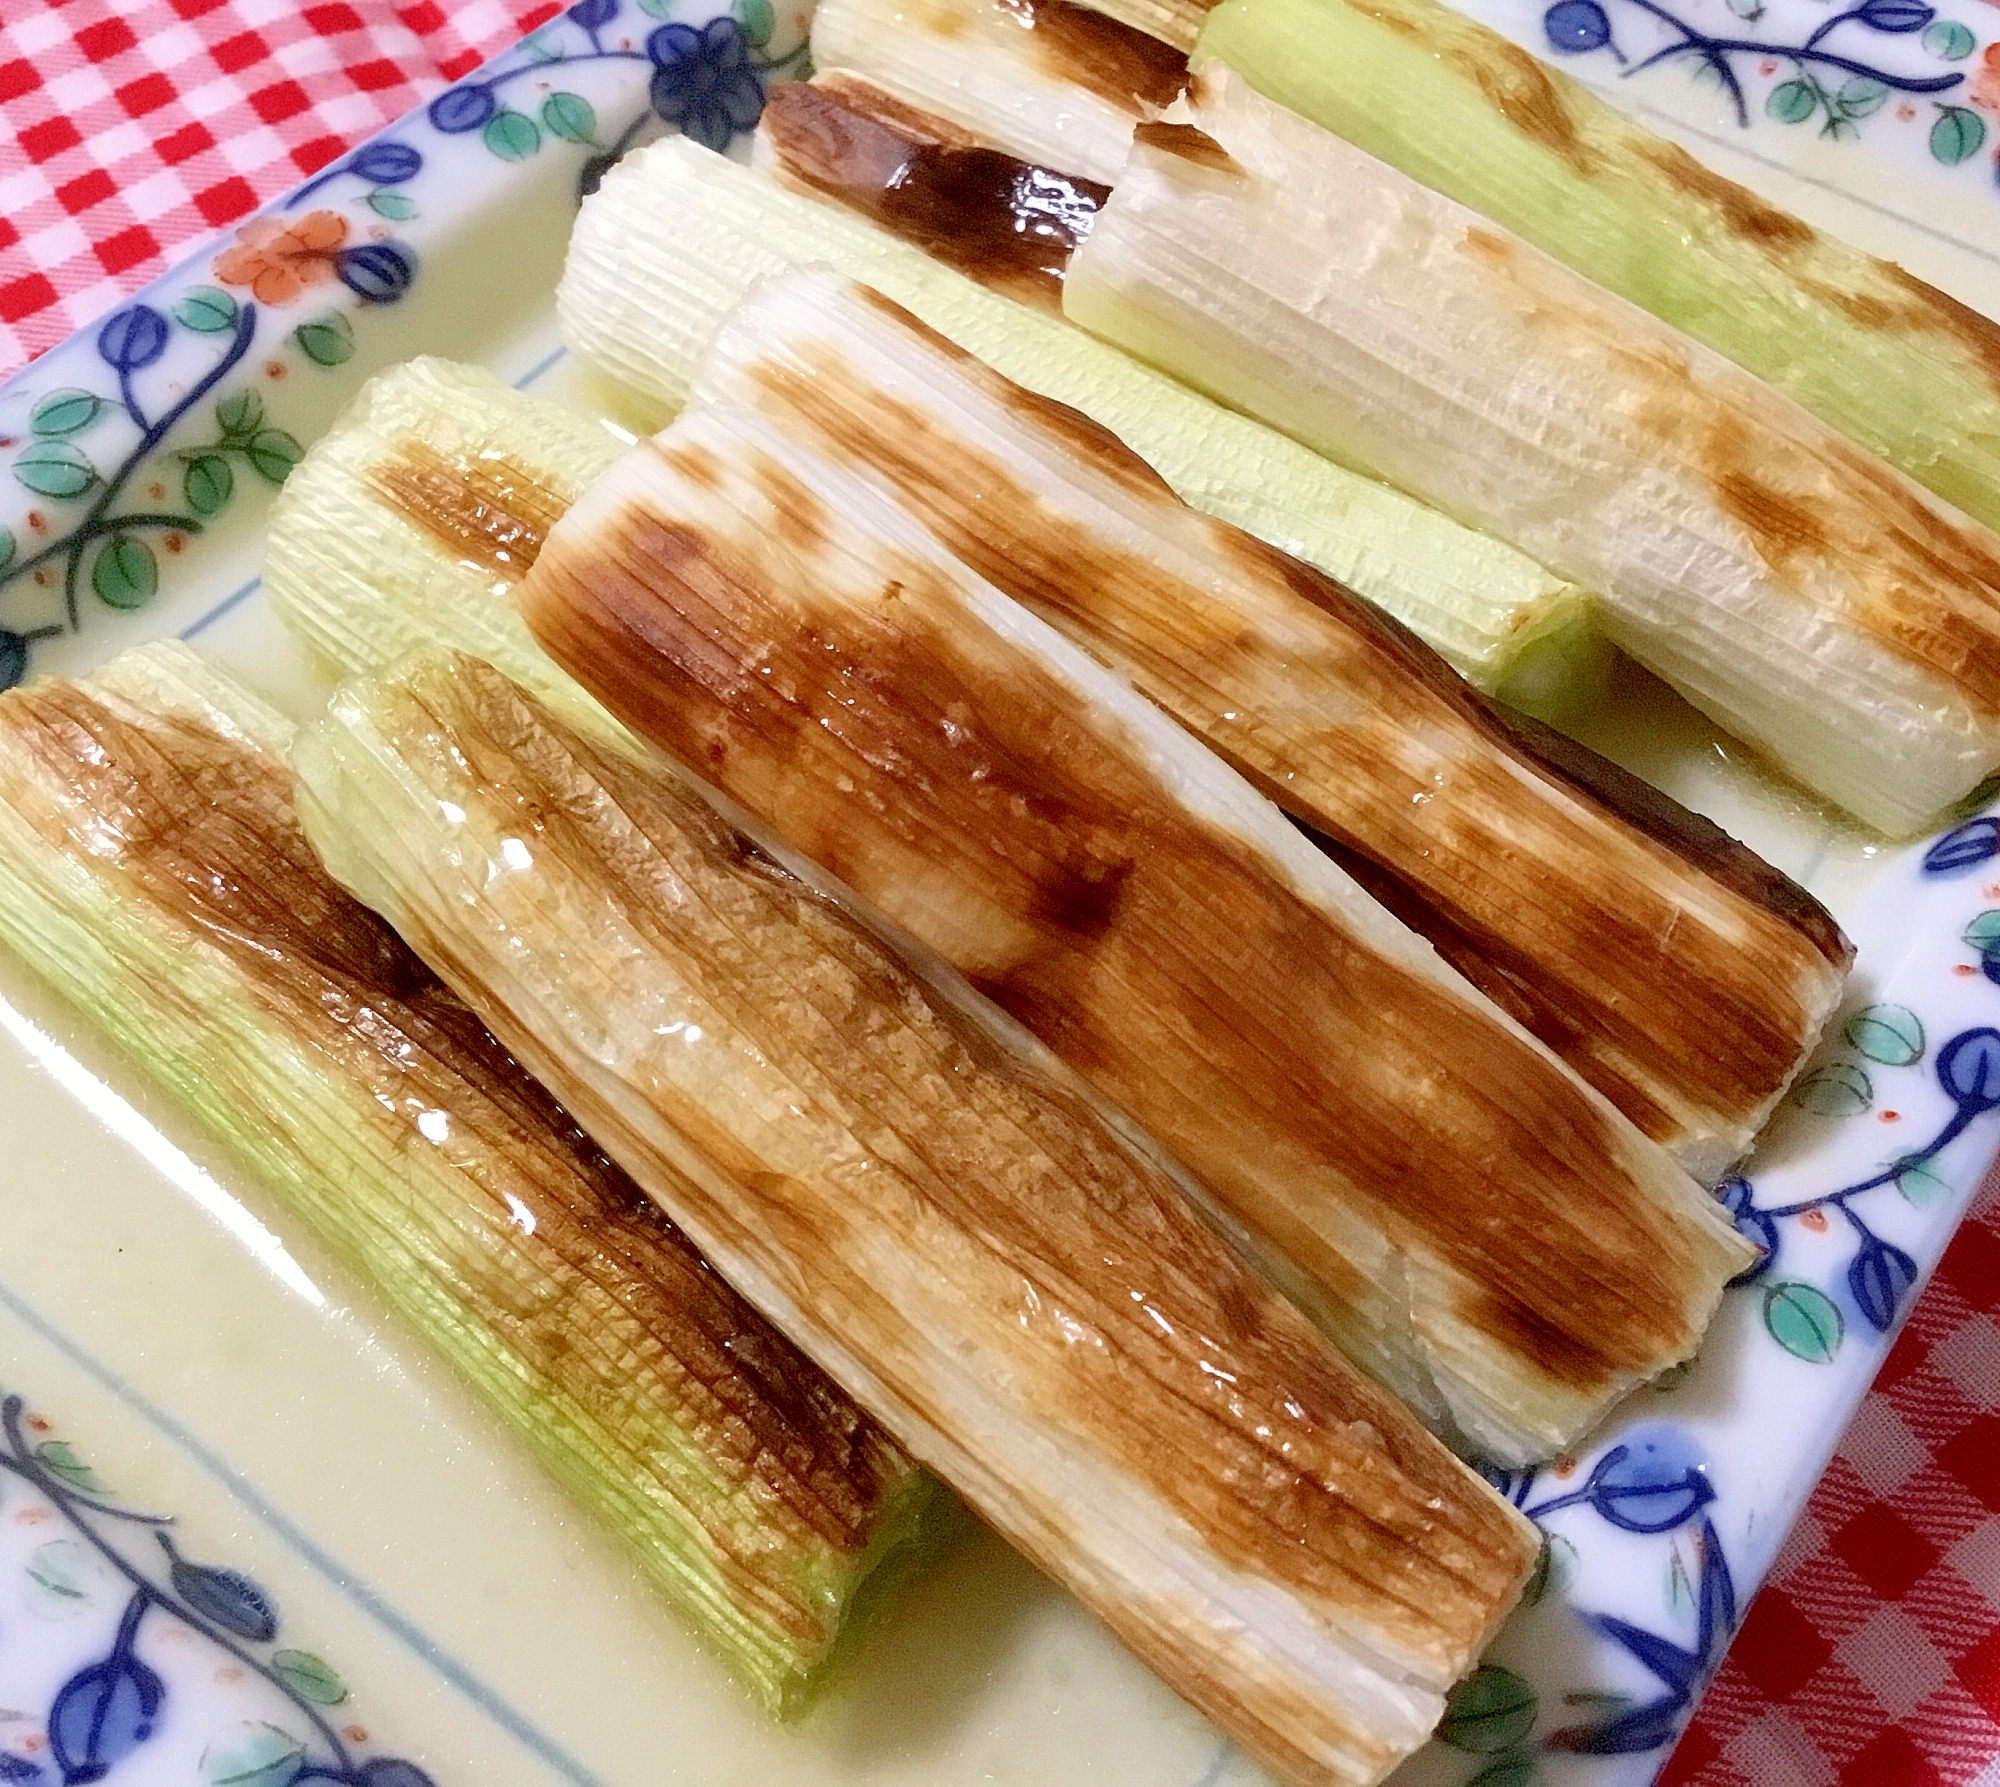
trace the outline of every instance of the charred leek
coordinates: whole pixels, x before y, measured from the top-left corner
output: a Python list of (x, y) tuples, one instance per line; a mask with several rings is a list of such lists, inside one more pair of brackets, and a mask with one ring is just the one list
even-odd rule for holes
[(1288, 1782), (1372, 1783), (1419, 1743), (1516, 1594), (1536, 1548), (1532, 1528), (1335, 1355), (1200, 1224), (1162, 1171), (1118, 1139), (1060, 1072), (963, 990), (921, 979), (831, 899), (793, 878), (655, 766), (596, 749), (483, 665), (460, 658), (345, 689), (298, 753), (308, 832), (340, 876), (394, 921), (748, 1296), (1000, 1530), (1082, 1598), (1138, 1654)]
[(1010, 384), (867, 291), (820, 269), (772, 282), (744, 304), (719, 333), (691, 399), (750, 407), (836, 463), (867, 473), (959, 559), (1134, 683), (1294, 816), (1333, 841), (1381, 897), (1699, 1176), (1711, 1181), (1745, 1151), (1838, 1001), (1852, 952), (1822, 908), (1722, 832), (1574, 746), (1504, 717), (1440, 662), (1329, 580), (1183, 505), (1114, 437)]
[(639, 1563), (775, 1711), (794, 1710), (815, 1688), (856, 1591), (885, 1556), (917, 1536), (941, 1494), (874, 1423), (729, 1287), (392, 932), (330, 880), (304, 842), (293, 808), (286, 722), (182, 647), (149, 646), (82, 682), (41, 682), (0, 697), (0, 935), (143, 1063), (360, 1277), (444, 1355), (567, 1490), (629, 1543)]
[[(1859, 253), (1716, 174), (1490, 30), (1435, 0), (1224, 0), (1203, 24), (1196, 61), (1226, 61), (1263, 92), (1503, 226), (1786, 391), (1796, 401), (1990, 528), (2000, 528), (2000, 327), (1891, 264)], [(1185, 50), (1203, 0), (1164, 0), (1186, 19), (1169, 37)]]
[(1316, 565), (1396, 615), (1479, 685), (1525, 705), (1550, 705), (1597, 661), (1582, 593), (1523, 556), (1369, 480), (1350, 475), (1272, 431), (1225, 411), (1053, 320), (994, 295), (883, 232), (787, 191), (683, 138), (671, 138), (628, 157), (610, 172), (579, 215), (557, 301), (565, 340), (599, 370), (656, 405), (662, 422), (682, 403), (706, 345), (722, 320), (757, 279), (820, 261), (875, 287), (1026, 388), (1079, 408), (1142, 454), (1184, 500)]
[(1385, 478), (1506, 539), (1599, 592), (1612, 637), (1801, 782), (1890, 834), (1913, 832), (2000, 764), (2000, 542), (1738, 369), (1528, 246), (1257, 94), (1219, 65), (1206, 70), (1167, 123), (1141, 127), (1129, 166), (1068, 268), (1063, 305), (1072, 318), (1307, 443)]
[(964, 568), (871, 486), (739, 407), (700, 408), (612, 470), (551, 531), (519, 597), (548, 652), (634, 730), (689, 763), (805, 856), (825, 866), (954, 964), (1190, 1166), (1235, 1217), (1284, 1257), (1330, 1334), (1439, 1429), (1509, 1461), (1547, 1455), (1579, 1435), (1626, 1389), (1691, 1353), (1726, 1280), (1749, 1256), (1716, 1205), (1657, 1148), (1448, 968), (1225, 766), (1112, 675)]
[(1110, 184), (1123, 166), (1133, 126), (1173, 101), (1186, 81), (1186, 57), (1069, 0), (819, 0), (810, 26), (814, 61), (821, 70), (850, 70), (1013, 156)]

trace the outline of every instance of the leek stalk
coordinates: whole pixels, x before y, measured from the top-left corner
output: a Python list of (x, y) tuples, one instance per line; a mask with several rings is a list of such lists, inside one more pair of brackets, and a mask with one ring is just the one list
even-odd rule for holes
[(1226, 62), (1267, 95), (1507, 229), (1742, 366), (1989, 528), (2000, 528), (2000, 326), (1896, 267), (1846, 246), (1719, 175), (1497, 34), (1434, 0), (1225, 0), (1200, 24), (1201, 0), (1167, 0), (1187, 21), (1171, 38), (1186, 50), (1191, 26), (1201, 24), (1196, 63)]
[(742, 404), (837, 463), (867, 475), (963, 562), (1131, 681), (1292, 815), (1331, 841), (1369, 886), (1699, 1177), (1711, 1183), (1744, 1153), (1840, 999), (1852, 950), (1816, 902), (1717, 829), (1575, 746), (1504, 716), (1429, 653), (1328, 580), (1183, 505), (1116, 439), (1012, 385), (867, 291), (822, 268), (762, 286), (719, 331), (690, 401)]
[(445, 1359), (562, 1486), (626, 1544), (636, 1562), (772, 1712), (797, 1712), (818, 1689), (854, 1598), (880, 1565), (934, 1528), (947, 1500), (886, 1434), (734, 1292), (392, 932), (330, 880), (306, 845), (293, 810), (288, 723), (185, 647), (142, 647), (81, 682), (40, 682), (0, 697), (0, 937), (105, 1029), (353, 1272)]
[(1057, 321), (990, 293), (906, 244), (676, 136), (626, 157), (581, 209), (557, 299), (564, 340), (599, 371), (652, 405), (661, 423), (682, 405), (706, 345), (729, 311), (758, 280), (797, 266), (823, 262), (877, 289), (1020, 385), (1079, 409), (1138, 451), (1185, 501), (1311, 563), (1396, 615), (1478, 685), (1527, 707), (1556, 707), (1603, 670), (1582, 591), (1520, 554), (1366, 478), (1355, 477), (1271, 430), (1226, 411)]
[(1340, 1345), (1441, 1431), (1509, 1462), (1545, 1456), (1576, 1439), (1627, 1389), (1691, 1353), (1727, 1279), (1751, 1257), (1717, 1205), (1654, 1145), (1355, 885), (1259, 794), (1123, 682), (965, 568), (873, 486), (736, 405), (697, 409), (615, 467), (552, 527), (518, 597), (544, 649), (636, 732), (691, 766), (802, 856), (823, 866), (959, 969), (1170, 1150), (1275, 1257)]
[(1133, 126), (1173, 101), (1186, 81), (1186, 57), (1068, 0), (818, 0), (811, 25), (813, 60), (820, 70), (851, 71), (1013, 156), (1110, 184), (1123, 166)]
[(1140, 127), (1129, 165), (1068, 267), (1062, 301), (1069, 317), (1249, 413), (1502, 537), (1597, 592), (1611, 637), (1799, 782), (1893, 836), (1914, 833), (2000, 765), (2000, 542), (1749, 375), (1529, 246), (1254, 92), (1227, 68), (1211, 64), (1165, 122)]
[(1532, 1527), (1339, 1358), (1196, 1219), (1164, 1170), (1119, 1137), (1057, 1066), (958, 985), (917, 974), (833, 897), (793, 877), (667, 772), (586, 740), (483, 663), (431, 658), (343, 689), (298, 752), (305, 826), (335, 872), (398, 927), (758, 1306), (1007, 1537), (1073, 1591), (1163, 1677), (1295, 1787), (1366, 1787), (1419, 1745), (1516, 1595), (1537, 1551)]

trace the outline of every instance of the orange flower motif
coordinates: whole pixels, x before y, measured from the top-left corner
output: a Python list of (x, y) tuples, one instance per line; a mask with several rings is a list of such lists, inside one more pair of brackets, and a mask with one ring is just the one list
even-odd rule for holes
[(259, 303), (278, 307), (295, 301), (307, 288), (329, 282), (335, 275), (334, 257), (348, 235), (348, 221), (336, 212), (321, 210), (289, 222), (267, 218), (252, 221), (238, 232), (238, 245), (222, 253), (214, 263), (215, 276), (225, 285), (247, 287)]

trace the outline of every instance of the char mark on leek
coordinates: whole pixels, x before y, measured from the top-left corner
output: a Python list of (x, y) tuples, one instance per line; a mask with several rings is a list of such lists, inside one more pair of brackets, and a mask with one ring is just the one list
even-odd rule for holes
[(1107, 195), (1108, 186), (1057, 169), (1032, 165), (981, 144), (939, 140), (901, 107), (876, 100), (866, 85), (822, 76), (812, 83), (792, 83), (774, 90), (759, 128), (774, 174), (781, 180), (819, 192), (932, 257), (1007, 296), (1059, 311), (1063, 271)]
[(2000, 541), (1730, 363), (1463, 208), (1257, 94), (1224, 66), (1209, 65), (1165, 122), (1217, 147), (1190, 154), (1195, 138), (1146, 133), (1064, 277), (1065, 315), (1228, 403), (1503, 538), (1595, 591), (1611, 637), (1799, 782), (1886, 833), (1910, 834), (2000, 766)]
[(1542, 1456), (1573, 1439), (1631, 1386), (1689, 1354), (1744, 1250), (1715, 1205), (1673, 1162), (1344, 877), (1251, 788), (1115, 677), (971, 573), (871, 486), (737, 405), (701, 407), (612, 470), (555, 526), (518, 594), (543, 647), (636, 732), (671, 752), (950, 961), (1179, 1156), (1231, 1212), (1289, 1264), (1339, 1340), (1432, 1421), (1498, 1457)]
[(371, 898), (751, 1299), (1003, 1534), (1064, 1583), (1168, 1681), (1295, 1787), (1366, 1787), (1427, 1738), (1452, 1680), (1469, 1668), (1516, 1596), (1536, 1550), (1532, 1529), (1389, 1398), (1357, 1375), (1202, 1225), (1157, 1160), (1122, 1139), (1072, 1079), (956, 981), (917, 975), (832, 891), (807, 885), (737, 834), (663, 764), (572, 731), (483, 663), (433, 658), (345, 688), (298, 753), (307, 829), (336, 871)]
[(1087, 419), (1014, 386), (868, 289), (815, 270), (763, 286), (719, 331), (691, 402), (737, 402), (881, 489), (963, 563), (1120, 673), (1341, 854), (1409, 922), (1699, 1176), (1713, 1183), (1745, 1151), (1838, 1003), (1853, 950), (1819, 903), (1717, 828), (1575, 744), (1480, 697), (1427, 648), (1319, 572), (1181, 504), (1141, 459)]
[(1225, 61), (1265, 94), (1511, 231), (1761, 377), (1988, 528), (2000, 528), (2000, 326), (1886, 261), (1859, 253), (1721, 176), (1483, 25), (1434, 0), (1224, 0), (1202, 24), (1196, 62)]
[(568, 1491), (630, 1546), (636, 1561), (774, 1711), (796, 1711), (817, 1687), (854, 1594), (883, 1557), (922, 1533), (941, 1493), (841, 1391), (740, 1297), (394, 933), (325, 874), (295, 817), (285, 723), (182, 647), (135, 651), (83, 683), (42, 682), (0, 697), (0, 935), (104, 1026), (240, 1157), (262, 1184), (437, 1350)]
[(874, 287), (1026, 389), (1072, 406), (1120, 438), (1156, 469), (1182, 499), (1310, 562), (1400, 618), (1480, 687), (1537, 708), (1585, 698), (1604, 664), (1581, 591), (1510, 548), (1453, 522), (1379, 483), (1344, 471), (1283, 435), (1219, 407), (1060, 322), (989, 292), (856, 217), (788, 190), (676, 137), (626, 157), (581, 210), (556, 302), (566, 342), (660, 424), (683, 402), (707, 344), (729, 312), (759, 279), (820, 261)]
[(1111, 183), (1123, 164), (1133, 127), (1177, 98), (1187, 79), (1186, 57), (1156, 40), (1066, 0), (928, 0), (915, 8), (896, 0), (819, 0), (812, 19), (812, 52), (818, 69), (855, 75), (1027, 163), (1070, 169), (1094, 181)]

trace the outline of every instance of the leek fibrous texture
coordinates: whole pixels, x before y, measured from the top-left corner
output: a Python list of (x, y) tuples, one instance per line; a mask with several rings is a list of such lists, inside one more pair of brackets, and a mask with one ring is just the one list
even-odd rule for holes
[(40, 682), (0, 696), (0, 937), (106, 1030), (240, 1159), (266, 1189), (455, 1368), (570, 1494), (624, 1540), (642, 1569), (773, 1712), (798, 1711), (818, 1688), (855, 1593), (885, 1558), (919, 1540), (945, 1506), (941, 1490), (817, 1368), (726, 1286), (679, 1233), (392, 932), (330, 879), (304, 841), (293, 806), (288, 723), (184, 647), (142, 647), (81, 682)]
[[(873, 469), (954, 554), (1126, 675), (1370, 878), (1387, 864), (1395, 885), (1370, 887), (1704, 1181), (1741, 1154), (1838, 996), (1847, 947), (1814, 903), (1718, 831), (1582, 753), (1479, 704), (1450, 670), (1331, 583), (1179, 504), (1115, 438), (995, 376), (873, 295), (820, 270), (783, 276), (726, 324), (695, 387), (696, 404), (721, 396), (745, 402), (849, 464)], [(549, 524), (598, 467), (594, 440), (555, 465), (565, 414), (447, 363), (423, 360), (381, 374), (297, 468), (273, 516), (266, 576), (281, 614), (310, 613), (311, 639), (344, 670), (385, 668), (414, 643), (482, 653), (582, 724), (618, 725), (535, 645), (507, 592), (533, 562)], [(479, 476), (457, 477), (435, 444), (476, 417)], [(497, 533), (507, 556), (468, 556)]]
[(1348, 474), (1278, 433), (1230, 413), (1056, 321), (988, 292), (909, 246), (676, 136), (632, 154), (611, 171), (580, 212), (556, 301), (565, 341), (587, 362), (670, 418), (683, 402), (703, 352), (722, 320), (756, 281), (797, 266), (823, 262), (881, 291), (1018, 384), (1081, 410), (1137, 450), (1184, 500), (1312, 563), (1397, 616), (1482, 688), (1536, 705), (1559, 705), (1567, 684), (1588, 680), (1594, 653), (1583, 592), (1517, 552), (1370, 480)]
[(271, 509), (264, 567), (265, 590), (277, 616), (308, 651), (343, 672), (378, 668), (424, 646), (459, 650), (481, 657), (560, 704), (580, 695), (535, 646), (514, 608), (510, 594), (555, 518), (621, 456), (625, 446), (604, 428), (554, 404), (523, 395), (482, 370), (427, 356), (398, 365), (372, 378), (292, 472)]
[(1186, 80), (1186, 57), (1070, 0), (819, 0), (811, 21), (813, 56), (818, 69), (851, 71), (1026, 162), (1058, 168), (1107, 184), (1115, 180), (1127, 153), (1133, 126), (1173, 101)]
[(1134, 683), (1292, 815), (1396, 884), (1395, 905), (1481, 984), (1518, 997), (1522, 1021), (1698, 1176), (1711, 1183), (1745, 1151), (1839, 1001), (1852, 951), (1823, 908), (1717, 829), (1564, 741), (1535, 733), (1474, 696), (1448, 667), (1329, 580), (1182, 504), (1114, 437), (1012, 385), (867, 289), (814, 269), (760, 287), (718, 333), (690, 403), (737, 403), (875, 483), (963, 562)]
[(1435, 0), (1224, 0), (1203, 22), (1195, 61), (1225, 61), (1267, 95), (1487, 217), (1754, 373), (1989, 528), (2000, 528), (2000, 326), (1886, 261), (1852, 249), (1723, 177), (1499, 35)]
[(752, 846), (672, 774), (573, 733), (487, 665), (432, 658), (344, 688), (298, 752), (307, 829), (336, 872), (407, 935), (752, 1300), (1006, 1536), (1071, 1589), (1165, 1679), (1297, 1787), (1372, 1783), (1421, 1742), (1518, 1591), (1537, 1549), (1532, 1528), (1332, 1351), (1201, 1224), (1164, 1170), (1120, 1139), (1059, 1069), (963, 989), (920, 977), (847, 910)]
[(1066, 273), (1065, 314), (1235, 406), (1491, 531), (1597, 592), (1611, 637), (1803, 785), (1892, 836), (1915, 832), (2000, 765), (2000, 542), (1749, 375), (1533, 248), (1260, 95), (1225, 67), (1210, 65), (1166, 122), (1140, 127), (1131, 161)]
[(1688, 1355), (1746, 1249), (1715, 1204), (1669, 1158), (1353, 883), (1257, 792), (1139, 695), (962, 565), (871, 485), (737, 405), (695, 410), (597, 482), (551, 531), (518, 596), (542, 646), (635, 732), (687, 763), (802, 856), (822, 866), (959, 969), (1175, 1155), (1264, 1246), (1343, 1348), (1431, 1422), (1488, 1455), (1518, 1461), (1559, 1450), (1633, 1385)]

